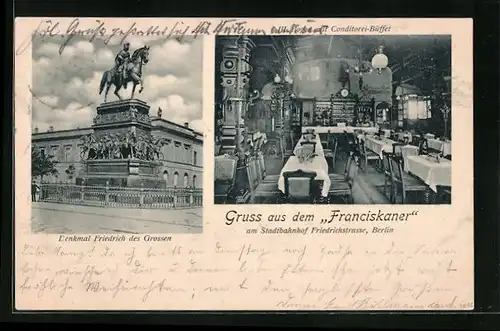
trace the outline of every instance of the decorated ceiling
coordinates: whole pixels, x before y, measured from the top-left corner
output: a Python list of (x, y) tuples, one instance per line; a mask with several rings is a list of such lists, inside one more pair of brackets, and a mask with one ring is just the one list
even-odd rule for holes
[[(357, 94), (372, 89), (371, 93), (379, 94), (379, 98), (388, 99), (396, 87), (402, 84), (414, 86), (425, 93), (433, 90), (437, 84), (445, 85), (446, 77), (451, 76), (451, 37), (438, 35), (426, 36), (401, 35), (385, 36), (358, 36), (352, 35), (338, 36), (302, 36), (298, 37), (278, 36), (251, 36), (257, 46), (252, 52), (251, 63), (254, 68), (254, 73), (251, 80), (253, 89), (261, 90), (265, 84), (270, 83), (276, 73), (284, 75), (283, 68), (292, 74), (298, 95), (305, 98), (310, 97), (324, 98), (336, 92), (347, 84), (352, 92)], [(383, 45), (383, 52), (388, 58), (388, 69), (382, 74), (376, 71), (366, 71), (360, 76), (352, 73), (345, 79), (345, 68), (362, 66), (371, 67), (371, 59), (377, 52), (378, 47)]]

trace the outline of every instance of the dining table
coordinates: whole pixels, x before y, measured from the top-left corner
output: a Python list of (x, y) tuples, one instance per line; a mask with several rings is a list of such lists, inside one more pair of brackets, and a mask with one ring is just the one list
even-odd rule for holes
[(324, 157), (324, 152), (320, 137), (318, 134), (314, 134), (314, 138), (310, 139), (307, 138), (309, 134), (303, 134), (298, 141), (293, 151), (295, 155), (296, 150), (301, 147), (303, 142), (310, 141), (316, 142), (315, 143), (315, 153), (320, 156)]
[(364, 142), (365, 140), (365, 147), (370, 150), (378, 154), (381, 159), (383, 158), (383, 154), (382, 152), (392, 153), (393, 151), (393, 144), (397, 142), (395, 141), (384, 137), (379, 139), (374, 136), (366, 136)]
[(408, 163), (407, 161), (409, 156), (415, 156), (419, 155), (419, 149), (417, 146), (411, 145), (405, 145), (401, 147), (404, 169), (407, 169), (408, 167)]
[[(285, 172), (301, 170), (307, 172), (315, 172), (316, 174), (315, 181), (322, 181), (322, 186), (321, 195), (327, 198), (331, 183), (328, 173), (328, 164), (325, 158), (323, 148), (318, 134), (313, 139), (316, 144), (314, 156), (307, 160), (301, 160), (295, 155), (290, 156), (281, 170), (278, 182), (278, 189), (285, 194), (285, 182), (283, 174)], [(297, 143), (294, 149), (294, 155), (301, 146), (301, 142), (306, 141), (305, 135), (303, 135)]]
[(407, 156), (406, 171), (416, 176), (426, 183), (432, 191), (437, 192), (437, 185), (447, 186), (451, 186), (451, 161), (447, 159), (441, 158), (438, 161), (435, 156), (423, 155), (418, 155), (414, 156)]
[(439, 151), (443, 154), (443, 156), (451, 155), (451, 141), (446, 140), (444, 141), (437, 139), (427, 139), (427, 143), (429, 148)]

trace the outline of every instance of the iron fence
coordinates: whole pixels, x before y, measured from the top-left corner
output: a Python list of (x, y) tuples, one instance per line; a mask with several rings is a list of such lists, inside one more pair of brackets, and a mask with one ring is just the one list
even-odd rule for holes
[(169, 187), (163, 189), (145, 188), (134, 188), (103, 186), (90, 186), (63, 184), (49, 184), (45, 183), (40, 185), (39, 197), (39, 201), (86, 205), (115, 207), (124, 208), (146, 208), (169, 209), (177, 209), (201, 207), (203, 200), (203, 190), (200, 188), (191, 188)]

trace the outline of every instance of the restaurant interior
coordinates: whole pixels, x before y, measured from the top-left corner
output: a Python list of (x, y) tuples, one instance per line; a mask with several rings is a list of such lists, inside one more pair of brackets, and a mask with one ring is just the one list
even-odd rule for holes
[(216, 41), (215, 69), (214, 197), (217, 204), (451, 204), (451, 37), (444, 35), (345, 35), (330, 36), (217, 36)]

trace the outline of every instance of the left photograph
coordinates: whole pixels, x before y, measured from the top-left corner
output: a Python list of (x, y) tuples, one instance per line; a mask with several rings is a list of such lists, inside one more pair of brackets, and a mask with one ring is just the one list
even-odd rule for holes
[(32, 102), (31, 171), (32, 229), (34, 233), (79, 234), (121, 233), (202, 233), (203, 173), (202, 70), (203, 54), (203, 39), (186, 36), (173, 38), (139, 37), (104, 37), (91, 39), (80, 37), (67, 38), (37, 36), (32, 39), (32, 83), (30, 87)]

